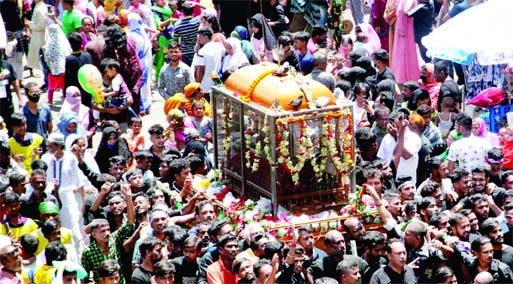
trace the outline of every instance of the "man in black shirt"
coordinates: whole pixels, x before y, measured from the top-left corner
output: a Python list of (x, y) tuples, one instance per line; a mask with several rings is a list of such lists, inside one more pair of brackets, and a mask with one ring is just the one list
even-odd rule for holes
[(513, 247), (510, 246), (504, 243), (504, 236), (502, 228), (500, 224), (496, 219), (492, 218), (488, 218), (481, 223), (480, 230), (482, 236), (489, 238), (493, 247), (493, 257), (501, 261), (506, 264), (510, 267), (513, 267)]
[(150, 283), (151, 278), (153, 274), (154, 265), (161, 260), (163, 256), (162, 253), (163, 246), (162, 245), (162, 241), (156, 237), (150, 236), (143, 240), (140, 245), (139, 248), (140, 253), (143, 258), (143, 261), (141, 265), (135, 269), (132, 275), (131, 283)]
[(387, 256), (389, 260), (389, 264), (388, 265), (377, 270), (372, 276), (369, 284), (394, 283), (416, 284), (417, 282), (413, 269), (410, 266), (406, 265), (406, 249), (404, 245), (401, 241), (397, 240), (391, 240), (387, 248)]

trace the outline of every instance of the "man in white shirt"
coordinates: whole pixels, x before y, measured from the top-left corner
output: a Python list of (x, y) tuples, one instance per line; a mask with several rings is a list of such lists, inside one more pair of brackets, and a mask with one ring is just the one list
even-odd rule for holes
[(213, 72), (217, 73), (219, 69), (220, 71), (223, 56), (225, 51), (223, 45), (219, 43), (211, 41), (213, 33), (212, 29), (208, 28), (201, 28), (198, 32), (198, 42), (201, 47), (199, 51), (194, 56), (193, 60), (195, 80), (200, 83), (203, 90), (205, 99), (209, 102), (210, 98), (211, 87), (215, 85), (210, 77)]
[(464, 137), (452, 143), (449, 149), (448, 158), (448, 171), (451, 172), (457, 167), (463, 168), (468, 172), (472, 172), (473, 169), (486, 163), (487, 151), (491, 148), (490, 142), (485, 139), (472, 135), (472, 118), (468, 115), (464, 113), (460, 113), (456, 116), (455, 123), (455, 130)]
[(79, 253), (82, 251), (83, 240), (85, 239), (84, 226), (82, 211), (84, 199), (83, 180), (79, 175), (84, 175), (78, 166), (78, 162), (76, 158), (73, 154), (64, 151), (64, 136), (60, 133), (53, 133), (49, 135), (47, 148), (49, 153), (44, 154), (41, 159), (48, 164), (47, 176), (47, 180), (52, 181), (59, 186), (57, 186), (58, 197), (62, 205), (60, 212), (62, 227), (70, 228), (73, 232), (73, 237)]

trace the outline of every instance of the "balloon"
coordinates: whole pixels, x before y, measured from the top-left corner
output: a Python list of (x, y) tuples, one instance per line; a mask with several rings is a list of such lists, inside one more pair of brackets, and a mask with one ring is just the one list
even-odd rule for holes
[(505, 91), (500, 88), (495, 87), (491, 87), (482, 91), (477, 95), (471, 99), (466, 101), (467, 105), (471, 104), (480, 107), (493, 107), (499, 105), (505, 99), (506, 95)]
[(91, 94), (94, 99), (98, 104), (103, 103), (104, 99), (101, 95), (102, 87), (102, 76), (99, 70), (94, 65), (90, 64), (86, 64), (79, 68), (78, 75), (79, 82), (82, 88), (87, 92)]

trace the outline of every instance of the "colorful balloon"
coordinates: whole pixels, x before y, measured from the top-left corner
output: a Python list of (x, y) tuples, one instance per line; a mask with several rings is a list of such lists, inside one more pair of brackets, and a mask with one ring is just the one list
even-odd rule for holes
[(104, 99), (101, 95), (102, 87), (102, 76), (101, 72), (97, 68), (97, 67), (91, 64), (86, 64), (79, 68), (78, 75), (78, 79), (81, 86), (84, 90), (92, 95), (92, 96), (98, 105), (104, 102)]

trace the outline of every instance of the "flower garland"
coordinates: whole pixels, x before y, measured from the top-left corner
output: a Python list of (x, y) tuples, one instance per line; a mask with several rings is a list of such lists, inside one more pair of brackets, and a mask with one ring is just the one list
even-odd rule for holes
[(320, 162), (318, 164), (315, 158), (311, 160), (311, 164), (312, 166), (318, 182), (322, 182), (323, 178), (323, 174), (325, 170), (328, 159), (328, 146), (327, 148), (328, 139), (329, 135), (328, 128), (329, 121), (325, 121), (321, 126), (321, 133), (319, 149), (319, 156), (317, 160)]
[(261, 131), (261, 133), (264, 137), (263, 141), (264, 143), (263, 152), (263, 156), (269, 163), (270, 166), (274, 163), (271, 151), (270, 142), (271, 144), (270, 134), (270, 130), (268, 118), (267, 113), (264, 118), (264, 122), (263, 127)]
[(221, 117), (222, 121), (222, 128), (224, 133), (223, 144), (223, 149), (225, 152), (227, 158), (230, 153), (231, 147), (232, 138), (230, 134), (232, 134), (230, 130), (232, 126), (229, 120), (230, 120), (229, 113), (229, 112), (224, 111)]
[[(279, 138), (280, 139), (278, 150), (279, 155), (278, 159), (278, 163), (284, 163), (290, 172), (293, 182), (296, 183), (299, 181), (299, 172), (303, 169), (306, 159), (313, 159), (313, 145), (309, 135), (306, 131), (307, 127), (304, 116), (299, 116), (301, 117), (290, 118), (284, 121), (282, 120), (277, 120), (277, 126), (283, 128), (283, 131), (277, 131), (282, 133)], [(295, 154), (294, 160), (291, 156), (290, 158), (289, 144), (290, 132), (288, 128), (290, 124), (294, 123), (298, 123), (300, 132), (298, 144), (298, 150)]]
[[(350, 111), (346, 111), (342, 112), (338, 112), (326, 114), (326, 120), (328, 128), (328, 138), (326, 142), (328, 150), (332, 158), (333, 163), (338, 172), (342, 174), (347, 174), (352, 167), (354, 162), (352, 152), (352, 121)], [(337, 128), (339, 124), (341, 119), (345, 119), (348, 124), (345, 132), (339, 130), (338, 136), (336, 135), (337, 129), (333, 130), (330, 121), (334, 119), (336, 122)], [(340, 141), (339, 148), (343, 149), (342, 156), (341, 156), (337, 146), (337, 141)]]
[[(254, 132), (254, 120), (250, 119), (248, 119), (248, 123), (245, 132), (244, 130), (245, 148), (245, 152), (246, 168), (252, 168), (251, 159), (251, 145), (252, 139)], [(255, 153), (255, 160), (258, 155), (258, 153)]]
[(254, 79), (254, 80), (251, 84), (246, 93), (246, 95), (241, 95), (240, 98), (245, 102), (250, 102), (252, 97), (253, 92), (256, 87), (262, 79), (268, 75), (273, 73), (276, 70), (270, 69), (264, 71)]

